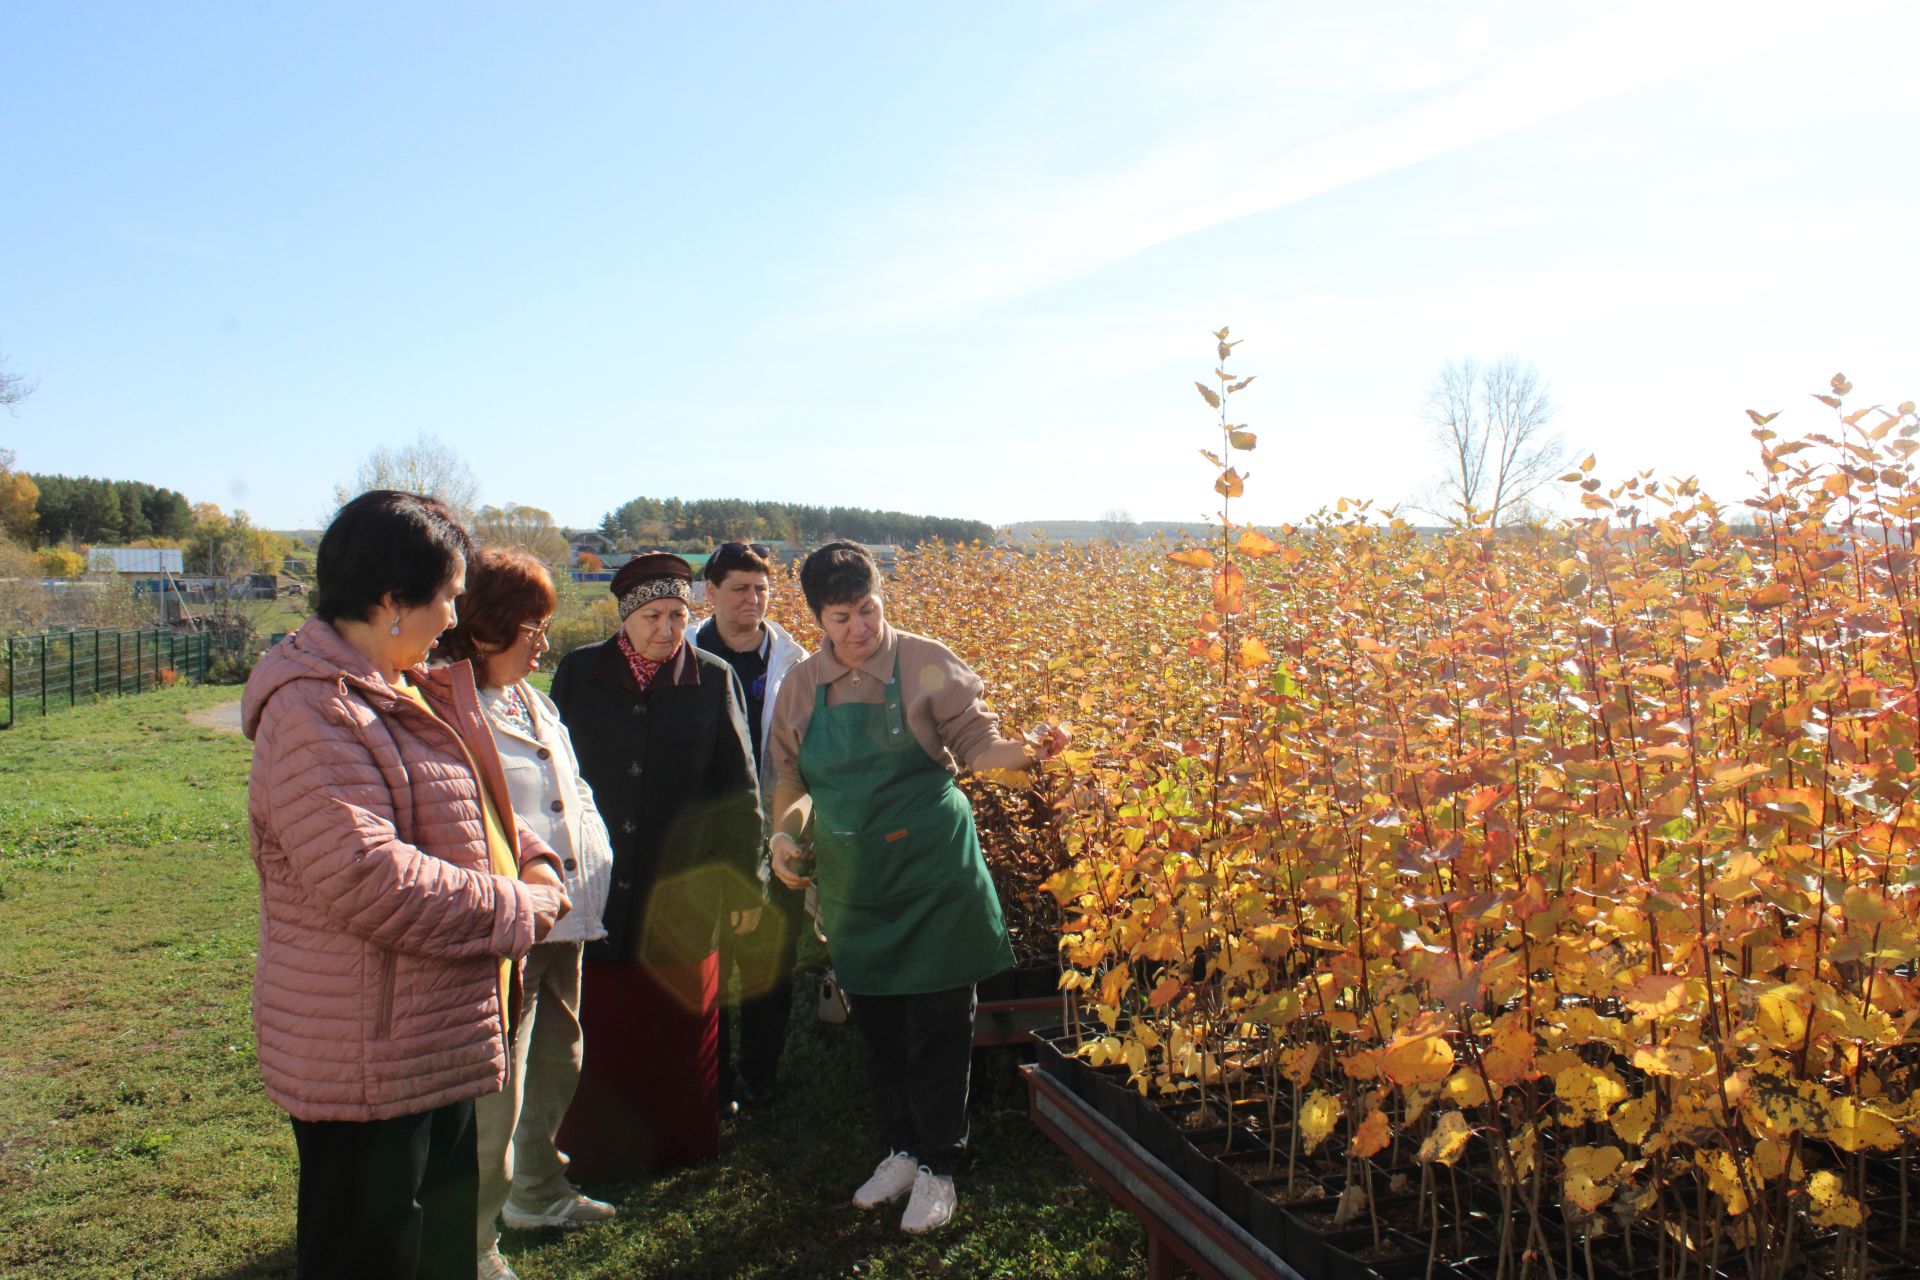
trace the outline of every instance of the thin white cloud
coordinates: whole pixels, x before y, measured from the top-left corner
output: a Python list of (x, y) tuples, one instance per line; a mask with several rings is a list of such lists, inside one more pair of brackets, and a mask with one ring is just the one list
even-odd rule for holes
[(1042, 156), (1006, 153), (973, 158), (964, 182), (901, 201), (849, 237), (859, 256), (855, 270), (826, 290), (825, 310), (856, 323), (896, 323), (939, 318), (998, 304), (1098, 271), (1153, 246), (1256, 213), (1288, 205), (1524, 128), (1567, 111), (1766, 49), (1791, 47), (1809, 18), (1793, 7), (1743, 6), (1740, 22), (1729, 23), (1721, 6), (1624, 5), (1565, 37), (1518, 54), (1460, 88), (1382, 119), (1277, 152), (1275, 140), (1292, 121), (1273, 115), (1274, 99), (1220, 103), (1216, 119), (1240, 122), (1174, 142), (1159, 141), (1121, 168), (1059, 175)]

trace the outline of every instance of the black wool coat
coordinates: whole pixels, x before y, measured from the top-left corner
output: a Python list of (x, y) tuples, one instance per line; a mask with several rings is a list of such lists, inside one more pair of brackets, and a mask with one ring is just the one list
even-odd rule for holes
[(761, 836), (760, 802), (743, 697), (731, 667), (687, 642), (641, 692), (615, 638), (574, 650), (560, 661), (550, 690), (611, 839), (614, 856), (612, 887), (603, 917), (608, 936), (586, 945), (588, 960), (668, 964), (697, 962), (711, 952), (722, 912), (762, 905), (756, 874)]

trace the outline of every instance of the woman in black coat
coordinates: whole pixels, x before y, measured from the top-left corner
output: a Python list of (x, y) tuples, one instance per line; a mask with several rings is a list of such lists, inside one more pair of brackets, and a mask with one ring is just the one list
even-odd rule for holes
[(616, 1181), (716, 1156), (718, 1147), (716, 930), (722, 923), (744, 934), (757, 924), (762, 897), (754, 872), (761, 828), (757, 784), (743, 698), (730, 666), (686, 641), (692, 569), (677, 555), (651, 554), (628, 562), (611, 583), (622, 614), (622, 628), (609, 640), (575, 650), (560, 661), (550, 690), (610, 835), (614, 853), (613, 882), (603, 919), (608, 935), (585, 949), (581, 1000), (586, 1059), (581, 1082), (559, 1137), (575, 1182)]

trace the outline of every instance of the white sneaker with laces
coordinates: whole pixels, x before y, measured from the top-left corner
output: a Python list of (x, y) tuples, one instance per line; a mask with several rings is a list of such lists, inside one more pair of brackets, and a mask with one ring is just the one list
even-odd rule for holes
[(867, 1181), (854, 1193), (853, 1204), (864, 1210), (871, 1210), (906, 1196), (915, 1185), (917, 1163), (912, 1156), (895, 1151), (881, 1161)]
[(911, 1197), (901, 1222), (902, 1230), (909, 1234), (925, 1234), (947, 1225), (953, 1216), (957, 1201), (953, 1177), (934, 1174), (927, 1166), (919, 1166), (912, 1186)]
[(521, 1230), (551, 1227), (570, 1228), (600, 1223), (616, 1217), (617, 1211), (613, 1205), (587, 1197), (576, 1192), (556, 1201), (542, 1210), (530, 1210), (518, 1205), (509, 1197), (502, 1210), (502, 1219), (507, 1226)]
[(518, 1280), (517, 1276), (496, 1247), (487, 1250), (478, 1257), (477, 1280)]

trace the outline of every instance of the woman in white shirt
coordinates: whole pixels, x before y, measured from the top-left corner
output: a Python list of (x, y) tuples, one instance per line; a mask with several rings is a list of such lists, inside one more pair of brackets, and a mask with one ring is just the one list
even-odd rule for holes
[(442, 636), (436, 657), (447, 661), (470, 660), (504, 771), (514, 812), (559, 854), (572, 911), (527, 957), (513, 1027), (511, 1074), (507, 1088), (475, 1103), (480, 1169), (479, 1280), (512, 1280), (513, 1273), (498, 1251), (497, 1214), (515, 1228), (582, 1226), (614, 1217), (613, 1206), (580, 1195), (566, 1179), (567, 1156), (557, 1149), (555, 1137), (579, 1081), (583, 1046), (579, 1010), (583, 944), (605, 935), (602, 917), (612, 872), (611, 843), (553, 703), (525, 680), (547, 650), (547, 629), (557, 598), (547, 569), (533, 555), (517, 549), (483, 548), (469, 564), (456, 626)]

